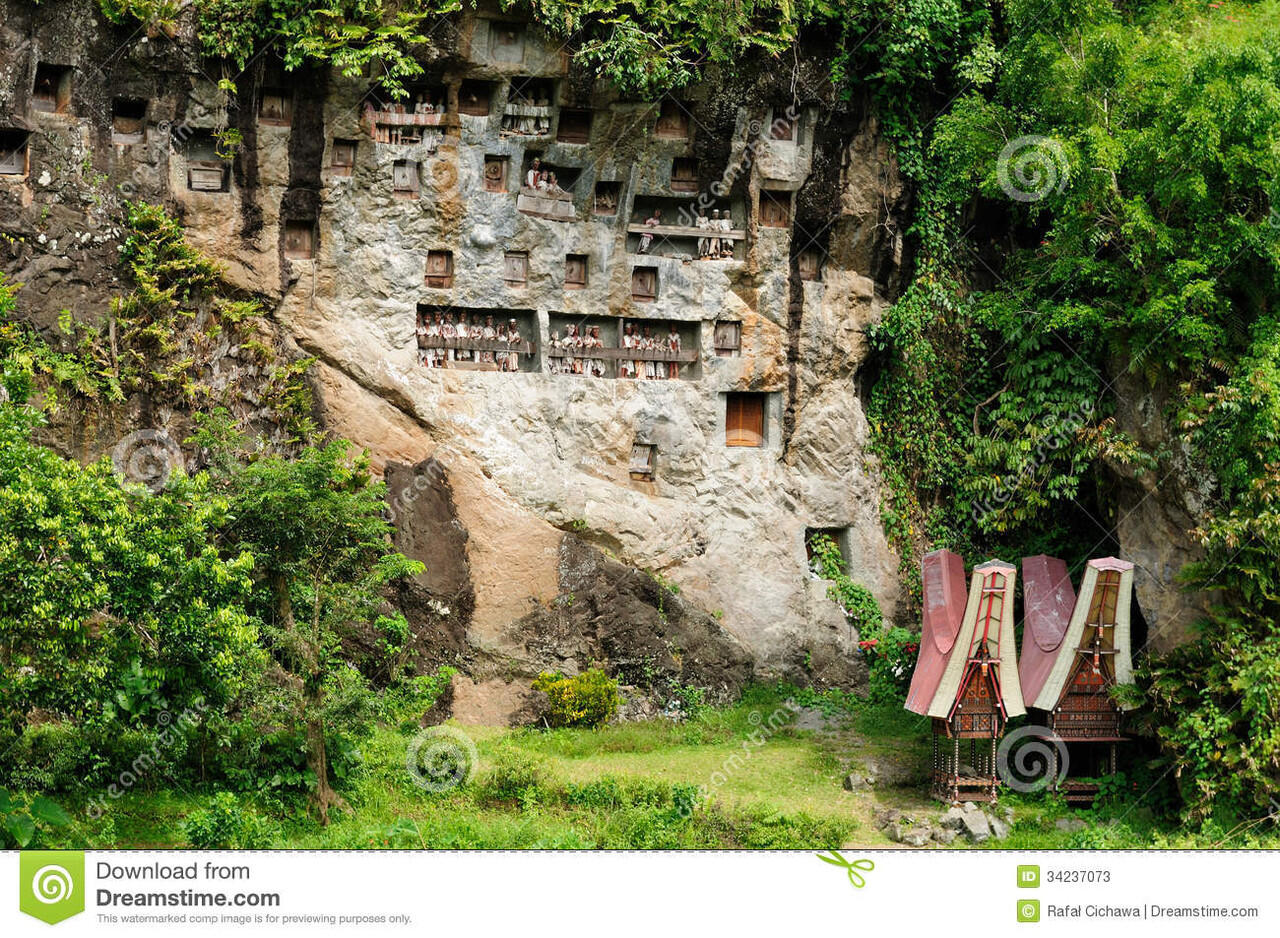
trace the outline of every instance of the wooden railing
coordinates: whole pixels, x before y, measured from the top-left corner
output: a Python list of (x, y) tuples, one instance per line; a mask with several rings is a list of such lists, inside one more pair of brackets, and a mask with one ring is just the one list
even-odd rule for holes
[(698, 360), (699, 354), (696, 349), (681, 350), (677, 352), (666, 350), (644, 350), (607, 347), (601, 348), (563, 348), (549, 347), (548, 356), (552, 358), (567, 358), (596, 359), (620, 361), (643, 361), (692, 363)]
[(746, 236), (746, 231), (741, 229), (721, 230), (705, 229), (692, 226), (679, 226), (665, 225), (649, 226), (642, 223), (628, 225), (628, 233), (643, 234), (647, 233), (669, 237), (690, 238), (718, 238), (722, 240), (744, 240)]
[(438, 348), (477, 351), (514, 352), (525, 355), (533, 355), (537, 347), (532, 342), (522, 341), (513, 343), (502, 340), (447, 338), (436, 336), (418, 336), (418, 348)]

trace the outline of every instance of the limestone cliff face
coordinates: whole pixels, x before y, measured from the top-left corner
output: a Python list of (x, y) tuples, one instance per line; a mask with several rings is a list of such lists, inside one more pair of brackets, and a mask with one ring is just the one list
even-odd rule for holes
[[(753, 674), (856, 688), (866, 679), (854, 633), (808, 571), (806, 532), (831, 529), (845, 546), (854, 578), (872, 589), (890, 619), (898, 609), (897, 562), (880, 529), (878, 484), (860, 399), (865, 327), (877, 320), (900, 280), (905, 191), (872, 116), (833, 99), (822, 60), (732, 80), (716, 75), (660, 105), (631, 101), (591, 81), (535, 30), (488, 12), (458, 19), (424, 55), (427, 77), (410, 92), (444, 108), (438, 124), (409, 126), (423, 138), (409, 143), (383, 102), (368, 108), (370, 81), (254, 66), (226, 97), (185, 39), (146, 38), (102, 23), (91, 0), (52, 0), (37, 7), (6, 0), (0, 32), (0, 128), (27, 135), (24, 172), (0, 176), (3, 231), (17, 239), (0, 248), (2, 268), (23, 282), (22, 310), (46, 327), (63, 306), (92, 318), (115, 290), (113, 213), (122, 191), (179, 211), (192, 242), (226, 264), (230, 282), (269, 299), (283, 343), (315, 358), (314, 383), (324, 426), (368, 449), (389, 482), (401, 549), (428, 562), (428, 574), (406, 588), (425, 657), (463, 661), (477, 681), (524, 677), (550, 666), (574, 671), (602, 660), (623, 674), (652, 665), (673, 679), (731, 690)], [(650, 328), (661, 338), (674, 323), (690, 359), (670, 381), (556, 374), (551, 341), (569, 325), (597, 326), (614, 347), (624, 322)], [(423, 367), (414, 326), (432, 313), (514, 317), (531, 350), (517, 372)], [(760, 394), (764, 437), (760, 446), (727, 446), (728, 394)], [(733, 257), (700, 260), (692, 219), (715, 209), (731, 215)], [(31, 89), (47, 64), (71, 66), (71, 96), (60, 114), (33, 108)], [(519, 193), (535, 155), (570, 195), (550, 214)], [(244, 143), (227, 163), (211, 152), (211, 131), (239, 128)], [(658, 208), (664, 228), (646, 252), (633, 229)], [(430, 252), (449, 252), (451, 283), (426, 281)], [(631, 473), (634, 445), (654, 447), (651, 479)], [(123, 100), (146, 102), (140, 135), (121, 117)], [(547, 124), (519, 126), (521, 91)]]

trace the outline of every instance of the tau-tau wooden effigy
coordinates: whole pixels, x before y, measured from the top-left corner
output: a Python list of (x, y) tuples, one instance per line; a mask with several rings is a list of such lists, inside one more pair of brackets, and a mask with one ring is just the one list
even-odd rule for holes
[[(1066, 747), (1070, 769), (1075, 776), (1095, 777), (1116, 772), (1116, 744), (1125, 740), (1120, 728), (1125, 707), (1112, 699), (1112, 688), (1132, 682), (1130, 612), (1134, 564), (1111, 557), (1088, 561), (1078, 598), (1073, 591), (1065, 562), (1042, 555), (1023, 559), (1025, 620), (1020, 670), (1025, 706), (1045, 712), (1055, 763), (1060, 747)], [(1069, 804), (1090, 805), (1097, 793), (1097, 784), (1065, 779), (1067, 766), (1050, 766), (1054, 787), (1063, 791)]]
[(1025, 713), (1018, 671), (1013, 623), (1013, 604), (1016, 567), (992, 559), (974, 568), (966, 602), (963, 559), (945, 548), (926, 555), (923, 564), (923, 626), (918, 657), (905, 708), (933, 719), (932, 779), (934, 796), (948, 802), (996, 800), (999, 781), (996, 763), (996, 745), (1009, 718)]

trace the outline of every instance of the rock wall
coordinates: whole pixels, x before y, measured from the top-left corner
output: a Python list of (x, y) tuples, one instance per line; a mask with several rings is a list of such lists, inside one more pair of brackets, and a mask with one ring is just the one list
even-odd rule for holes
[[(162, 202), (181, 215), (192, 243), (224, 262), (230, 283), (268, 298), (285, 342), (313, 357), (319, 415), (328, 429), (369, 449), (389, 483), (400, 549), (427, 562), (428, 573), (405, 588), (423, 661), (460, 660), (477, 681), (523, 679), (548, 666), (574, 671), (601, 660), (628, 679), (645, 666), (687, 683), (732, 690), (752, 674), (855, 688), (866, 679), (854, 633), (808, 571), (806, 532), (832, 530), (846, 547), (853, 577), (873, 590), (891, 620), (898, 611), (897, 563), (878, 522), (879, 489), (860, 397), (865, 328), (878, 319), (901, 277), (904, 188), (872, 115), (835, 98), (823, 58), (729, 79), (711, 71), (704, 82), (658, 104), (631, 101), (590, 79), (554, 42), (490, 9), (452, 20), (422, 57), (427, 74), (410, 95), (444, 105), (442, 121), (417, 143), (378, 141), (372, 125), (390, 110), (367, 79), (280, 70), (259, 60), (227, 95), (195, 52), (189, 25), (173, 40), (109, 26), (92, 0), (4, 1), (0, 38), (0, 128), (27, 134), (24, 172), (0, 176), (1, 267), (22, 283), (21, 310), (47, 328), (63, 306), (92, 319), (120, 287), (112, 265), (118, 233), (110, 224), (122, 196)], [(624, 321), (664, 335), (673, 322), (692, 357), (670, 381), (555, 374), (549, 343), (568, 324), (599, 325), (613, 345)], [(517, 372), (423, 367), (415, 333), (419, 310), (515, 317), (532, 350)], [(732, 258), (699, 260), (694, 231), (665, 231), (645, 253), (634, 229), (658, 207), (665, 225), (686, 230), (699, 211), (726, 210), (737, 233)], [(527, 213), (519, 188), (534, 155), (564, 180), (570, 208), (554, 218)], [(763, 394), (763, 444), (727, 446), (727, 394)], [(61, 113), (41, 113), (30, 93), (45, 64), (71, 66), (71, 93)], [(546, 100), (547, 132), (514, 133), (503, 118), (520, 88)], [(212, 131), (237, 128), (244, 140), (231, 161), (210, 153)], [(120, 100), (146, 102), (141, 136), (120, 132)], [(451, 285), (427, 284), (428, 252), (451, 252)], [(634, 444), (655, 447), (652, 479), (630, 472)], [(656, 269), (656, 297), (635, 290), (635, 267)], [(584, 284), (567, 277), (569, 255), (586, 256)], [(525, 255), (526, 282), (511, 283), (511, 252)], [(739, 348), (716, 347), (726, 323), (740, 332)], [(476, 112), (476, 90), (489, 94), (487, 114)], [(348, 175), (345, 142), (356, 143)]]

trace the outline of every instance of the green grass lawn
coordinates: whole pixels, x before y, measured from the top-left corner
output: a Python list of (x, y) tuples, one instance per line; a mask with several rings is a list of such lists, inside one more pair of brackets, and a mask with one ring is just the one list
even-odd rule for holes
[[(467, 785), (435, 795), (415, 785), (405, 765), (411, 733), (382, 727), (365, 746), (362, 771), (341, 787), (348, 807), (321, 828), (300, 800), (241, 794), (225, 799), (211, 835), (193, 835), (183, 823), (203, 815), (208, 829), (211, 791), (130, 791), (96, 820), (77, 813), (75, 827), (54, 839), (66, 846), (116, 847), (265, 846), (308, 848), (504, 848), (712, 848), (716, 847), (821, 848), (895, 846), (873, 824), (873, 811), (891, 806), (923, 818), (942, 811), (922, 787), (882, 788), (869, 793), (844, 791), (842, 778), (865, 759), (924, 760), (928, 749), (928, 722), (894, 707), (830, 710), (826, 727), (799, 730), (781, 700), (761, 692), (725, 709), (708, 709), (687, 722), (654, 721), (608, 725), (597, 729), (533, 730), (456, 726), (476, 743), (481, 765)], [(1004, 799), (1016, 809), (1011, 839), (987, 846), (1038, 848), (1206, 844), (1155, 824), (1141, 805), (1107, 815), (1085, 814), (1090, 827), (1076, 832), (1059, 831), (1054, 822), (1072, 813), (1049, 797), (1012, 795)]]

